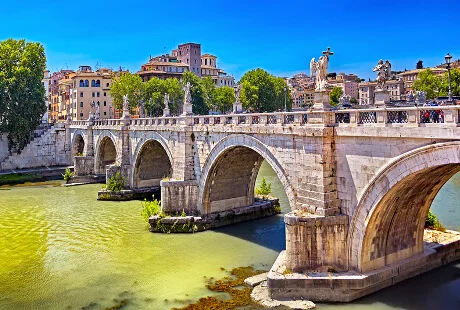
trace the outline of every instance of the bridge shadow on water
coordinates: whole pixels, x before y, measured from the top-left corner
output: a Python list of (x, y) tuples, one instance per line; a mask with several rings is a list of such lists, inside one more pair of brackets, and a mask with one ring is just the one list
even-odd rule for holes
[(233, 236), (256, 244), (278, 252), (280, 252), (285, 249), (285, 227), (283, 218), (283, 214), (245, 222), (214, 229), (215, 233), (221, 233)]

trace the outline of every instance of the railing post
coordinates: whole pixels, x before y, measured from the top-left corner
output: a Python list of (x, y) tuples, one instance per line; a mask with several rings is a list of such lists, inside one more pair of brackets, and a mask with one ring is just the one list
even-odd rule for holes
[(350, 119), (350, 124), (352, 124), (357, 125), (359, 121), (358, 116), (358, 112), (355, 110), (351, 110), (349, 111)]
[(376, 115), (377, 121), (376, 119), (377, 124), (381, 124), (385, 125), (387, 122), (388, 118), (386, 109), (382, 109), (384, 110), (380, 110), (376, 111)]

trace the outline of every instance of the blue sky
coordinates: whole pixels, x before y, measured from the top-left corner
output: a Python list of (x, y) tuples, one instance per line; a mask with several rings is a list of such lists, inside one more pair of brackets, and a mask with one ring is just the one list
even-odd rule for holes
[(329, 71), (355, 73), (364, 78), (373, 77), (372, 68), (380, 58), (388, 59), (396, 70), (412, 69), (420, 58), (426, 67), (442, 63), (445, 53), (450, 52), (456, 59), (460, 58), (460, 0), (425, 0), (339, 1), (335, 0), (323, 1), (184, 1), (180, 0), (150, 1), (131, 0), (91, 1), (72, 2), (57, 0), (42, 1), (30, 0), (13, 0), (2, 3), (0, 10), (0, 40), (11, 38), (42, 42), (45, 47), (49, 70), (54, 71), (64, 68), (75, 69), (81, 64), (94, 66), (98, 63), (115, 69), (120, 66), (136, 72), (149, 57), (169, 52), (180, 43), (189, 42), (202, 43), (202, 52), (218, 55), (218, 65), (238, 79), (248, 70), (260, 67), (275, 75), (288, 76), (298, 72), (308, 72), (310, 59), (317, 56), (329, 45), (335, 54), (331, 57)]

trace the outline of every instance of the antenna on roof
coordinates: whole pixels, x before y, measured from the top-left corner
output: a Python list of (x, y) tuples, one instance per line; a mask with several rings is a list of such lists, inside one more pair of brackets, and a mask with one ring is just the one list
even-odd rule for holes
[(95, 67), (96, 71), (100, 69), (101, 65), (100, 65), (99, 61), (97, 61)]

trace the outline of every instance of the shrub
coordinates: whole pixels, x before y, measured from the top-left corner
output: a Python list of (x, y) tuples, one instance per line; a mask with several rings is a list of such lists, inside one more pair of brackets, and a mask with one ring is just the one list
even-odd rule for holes
[(262, 195), (265, 199), (265, 195), (266, 196), (271, 193), (271, 183), (267, 183), (265, 179), (266, 178), (263, 178), (261, 183), (259, 187), (256, 188), (256, 194), (258, 195)]
[(146, 198), (142, 204), (143, 209), (141, 213), (141, 214), (147, 223), (150, 217), (154, 215), (160, 215), (162, 212), (161, 205), (161, 201), (155, 199), (152, 201), (147, 201)]
[(73, 171), (72, 173), (70, 169), (71, 168), (66, 168), (64, 175), (63, 173), (62, 175), (64, 179), (66, 182), (67, 184), (70, 180), (74, 175)]
[(119, 171), (115, 173), (116, 174), (109, 178), (108, 182), (107, 183), (107, 190), (112, 191), (122, 191), (125, 185), (125, 181), (124, 177), (122, 177)]
[(444, 232), (446, 231), (445, 227), (444, 227), (435, 214), (430, 211), (432, 210), (430, 210), (426, 218), (425, 223), (425, 228), (427, 228)]

